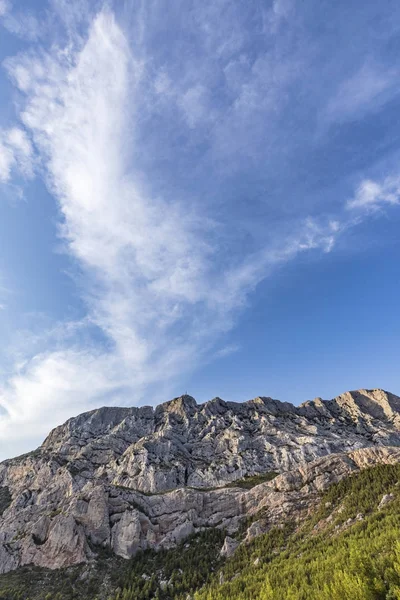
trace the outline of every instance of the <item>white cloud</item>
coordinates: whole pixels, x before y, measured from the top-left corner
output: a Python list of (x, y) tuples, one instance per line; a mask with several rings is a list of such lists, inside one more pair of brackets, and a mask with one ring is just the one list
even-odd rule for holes
[[(20, 364), (18, 370), (0, 392), (0, 405), (3, 409), (3, 414), (0, 418), (0, 429), (1, 433), (0, 454), (4, 458), (9, 456), (9, 444), (17, 444), (19, 453), (30, 449), (48, 434), (49, 426), (54, 426), (57, 421), (62, 422), (72, 415), (80, 412), (82, 407), (93, 407), (92, 400), (96, 399), (100, 404), (108, 390), (116, 395), (116, 391), (123, 386), (124, 380), (123, 373), (116, 371), (115, 366), (106, 355), (97, 355), (92, 351), (70, 349), (65, 351), (53, 352), (37, 356), (26, 364)], [(114, 379), (118, 374), (118, 382)]]
[(187, 90), (179, 101), (179, 103), (184, 113), (187, 123), (190, 128), (194, 128), (200, 122), (210, 119), (212, 112), (208, 101), (206, 88), (202, 84), (197, 84)]
[[(86, 44), (79, 53), (61, 51), (51, 56), (22, 56), (8, 63), (9, 72), (26, 96), (26, 105), (21, 117), (34, 140), (46, 171), (48, 184), (57, 199), (64, 218), (62, 233), (69, 251), (82, 267), (87, 285), (83, 291), (88, 302), (88, 320), (99, 328), (108, 339), (107, 349), (100, 351), (92, 347), (75, 350), (47, 351), (27, 360), (22, 373), (12, 377), (4, 389), (1, 403), (9, 415), (2, 418), (0, 429), (3, 439), (14, 435), (17, 420), (19, 433), (36, 427), (39, 421), (46, 429), (75, 410), (83, 410), (99, 400), (99, 393), (117, 393), (124, 381), (130, 389), (129, 402), (138, 401), (145, 387), (155, 381), (164, 382), (193, 365), (202, 341), (205, 349), (212, 335), (205, 327), (209, 318), (216, 317), (221, 307), (209, 300), (207, 275), (212, 267), (211, 250), (200, 231), (203, 227), (189, 208), (181, 206), (178, 202), (148, 197), (138, 184), (134, 171), (128, 169), (129, 155), (126, 149), (134, 143), (135, 103), (136, 83), (140, 79), (142, 66), (131, 54), (125, 38), (111, 13), (103, 11), (94, 21)], [(4, 178), (8, 179), (16, 157), (27, 153), (26, 139), (15, 131), (8, 135), (6, 149), (12, 146), (14, 154), (3, 163)], [(75, 405), (71, 398), (79, 399)]]
[[(183, 26), (191, 43), (183, 42), (181, 55), (178, 60), (165, 61), (155, 79), (154, 87), (156, 94), (153, 102), (170, 113), (174, 103), (188, 129), (184, 134), (195, 144), (200, 140), (205, 141), (207, 145), (201, 158), (205, 160), (211, 155), (211, 160), (221, 168), (234, 171), (244, 158), (262, 155), (266, 162), (279, 149), (275, 139), (283, 137), (282, 125), (276, 128), (277, 121), (289, 104), (289, 89), (297, 79), (301, 85), (304, 59), (300, 52), (289, 52), (287, 46), (287, 31), (281, 36), (278, 28), (290, 15), (293, 8), (291, 0), (275, 0), (268, 9), (255, 11), (254, 20), (269, 42), (260, 50), (248, 28), (243, 22), (243, 17), (246, 12), (245, 5), (220, 0), (211, 4), (200, 3), (181, 15)], [(166, 17), (159, 11), (157, 18), (161, 23)], [(151, 15), (157, 14), (157, 9), (151, 9)]]
[(272, 5), (270, 9), (264, 13), (264, 30), (268, 33), (272, 32), (275, 33), (281, 23), (286, 21), (290, 15), (293, 9), (293, 4), (292, 0), (273, 0)]
[[(219, 282), (196, 281), (198, 297), (204, 297), (208, 305), (199, 310), (194, 292), (186, 290), (186, 299), (178, 298), (172, 282), (161, 286), (162, 293), (155, 298), (160, 304), (157, 310), (152, 304), (153, 286), (145, 291), (135, 290), (133, 282), (125, 285), (125, 274), (109, 283), (122, 289), (115, 292), (103, 286), (106, 296), (93, 298), (89, 317), (98, 324), (114, 343), (110, 350), (100, 346), (71, 344), (75, 328), (80, 329), (84, 324), (67, 323), (48, 335), (45, 343), (57, 336), (60, 349), (46, 351), (16, 362), (13, 374), (0, 390), (0, 457), (5, 458), (11, 454), (27, 451), (44, 438), (50, 429), (75, 414), (106, 404), (137, 404), (145, 398), (147, 404), (162, 401), (171, 393), (170, 382), (202, 362), (227, 356), (239, 349), (237, 345), (229, 345), (209, 354), (214, 342), (234, 325), (236, 311), (245, 306), (249, 293), (275, 268), (294, 258), (301, 252), (314, 249), (330, 251), (339, 232), (337, 222), (318, 223), (309, 218), (293, 230), (293, 236), (274, 248), (270, 247), (250, 256), (241, 264), (226, 271)], [(142, 319), (148, 335), (143, 337)], [(147, 315), (144, 304), (147, 300), (150, 306)], [(190, 314), (186, 314), (188, 302), (191, 306)], [(163, 294), (168, 295), (163, 307)]]
[(34, 40), (38, 38), (41, 32), (41, 25), (33, 15), (20, 13), (16, 14), (9, 13), (7, 12), (2, 24), (9, 32), (23, 39), (30, 40)]
[(11, 176), (11, 170), (14, 163), (14, 156), (12, 150), (2, 143), (0, 146), (0, 181), (4, 183), (4, 182), (8, 182)]
[[(32, 172), (32, 146), (25, 131), (31, 136), (41, 160), (47, 183), (57, 201), (63, 218), (60, 230), (67, 251), (83, 272), (81, 292), (88, 306), (84, 326), (98, 329), (102, 341), (85, 343), (72, 336), (75, 324), (61, 324), (68, 333), (51, 346), (49, 334), (44, 336), (42, 350), (18, 359), (15, 369), (0, 391), (0, 404), (6, 412), (0, 418), (0, 437), (7, 446), (2, 451), (4, 458), (18, 439), (26, 439), (26, 450), (52, 427), (73, 414), (110, 402), (153, 403), (169, 384), (192, 369), (213, 352), (216, 340), (234, 324), (237, 312), (245, 306), (250, 292), (276, 267), (311, 249), (330, 252), (345, 225), (339, 220), (309, 219), (292, 224), (284, 236), (265, 231), (265, 246), (243, 257), (222, 252), (215, 238), (214, 223), (204, 217), (188, 198), (154, 197), (135, 168), (135, 155), (139, 154), (137, 127), (141, 117), (139, 91), (148, 66), (135, 56), (110, 10), (102, 10), (93, 21), (85, 45), (73, 35), (76, 14), (68, 21), (72, 33), (65, 48), (54, 45), (49, 53), (31, 52), (7, 61), (8, 72), (26, 100), (20, 116), (24, 127), (3, 132), (0, 148), (0, 177), (7, 182), (15, 168), (29, 176)], [(269, 107), (272, 113), (282, 101), (278, 92), (292, 78), (294, 66), (275, 67), (272, 56), (253, 61), (247, 80), (231, 71), (231, 78), (236, 79), (231, 109), (217, 134), (223, 137), (237, 120), (244, 130), (252, 120), (254, 109)], [(157, 93), (178, 103), (190, 128), (210, 118), (206, 86), (184, 80), (180, 95), (166, 71), (154, 79)], [(225, 136), (233, 150), (232, 138)]]
[(345, 121), (351, 119), (360, 119), (367, 113), (378, 109), (394, 95), (398, 93), (398, 81), (399, 73), (398, 69), (390, 69), (367, 61), (358, 71), (339, 85), (337, 92), (329, 102), (326, 109), (324, 116), (328, 121)]
[(10, 10), (11, 6), (10, 2), (7, 0), (0, 0), (0, 17), (2, 17)]
[(8, 183), (14, 170), (29, 178), (33, 176), (33, 151), (31, 143), (26, 133), (20, 128), (15, 127), (8, 130), (0, 131), (0, 182), (4, 183)]
[(356, 209), (371, 212), (376, 211), (384, 205), (400, 205), (400, 179), (395, 177), (387, 177), (382, 182), (378, 182), (368, 179), (362, 181), (359, 185), (353, 198), (348, 201), (347, 206), (348, 209)]
[(37, 39), (43, 29), (45, 21), (44, 14), (40, 22), (30, 10), (19, 11), (15, 9), (15, 4), (8, 0), (0, 0), (0, 14), (2, 26), (11, 33), (26, 40), (32, 41)]
[(232, 344), (224, 346), (220, 349), (214, 354), (213, 358), (223, 358), (235, 353), (239, 351), (241, 347), (237, 344)]

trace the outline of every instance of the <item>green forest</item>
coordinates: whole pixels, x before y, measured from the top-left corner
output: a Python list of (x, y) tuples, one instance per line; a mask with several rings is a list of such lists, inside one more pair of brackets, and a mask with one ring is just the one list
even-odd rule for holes
[[(97, 565), (83, 575), (84, 566), (52, 572), (41, 569), (27, 568), (0, 577), (0, 600), (151, 600), (297, 600), (400, 600), (400, 465), (380, 465), (361, 472), (333, 485), (323, 495), (315, 511), (300, 524), (290, 523), (272, 529), (266, 534), (254, 539), (250, 544), (241, 544), (231, 559), (225, 561), (218, 556), (225, 534), (219, 529), (208, 530), (191, 537), (176, 548), (158, 553), (151, 551), (141, 553), (128, 562), (104, 554)], [(391, 494), (386, 504), (379, 506), (385, 494)]]
[[(194, 595), (194, 600), (344, 600), (389, 600), (400, 599), (400, 498), (398, 486), (400, 475), (400, 466), (386, 465), (366, 470), (331, 487), (322, 499), (320, 509), (296, 531), (275, 529), (257, 539), (249, 546), (241, 546), (232, 559), (223, 566), (221, 571), (224, 582), (221, 586), (217, 577)], [(383, 495), (392, 493), (394, 498), (379, 510), (378, 507)], [(326, 520), (333, 512), (334, 518)]]

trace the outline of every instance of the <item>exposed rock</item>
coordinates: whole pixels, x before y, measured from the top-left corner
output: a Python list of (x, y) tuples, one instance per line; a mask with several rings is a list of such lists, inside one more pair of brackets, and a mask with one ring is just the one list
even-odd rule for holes
[(133, 556), (141, 546), (142, 537), (141, 535), (142, 531), (140, 519), (140, 513), (136, 510), (124, 512), (121, 519), (117, 522), (112, 531), (112, 548), (115, 553), (124, 558), (129, 558)]
[(260, 521), (254, 521), (248, 528), (246, 532), (245, 540), (245, 544), (250, 542), (256, 537), (263, 534), (265, 530), (261, 525)]
[(223, 557), (228, 558), (232, 556), (237, 548), (239, 544), (240, 543), (236, 540), (226, 535), (223, 546), (220, 552), (220, 556)]
[(390, 494), (384, 494), (378, 506), (378, 509), (380, 509), (387, 505), (389, 503), (394, 499), (394, 495), (390, 493)]
[(32, 539), (36, 545), (41, 545), (45, 543), (48, 538), (48, 535), (51, 524), (51, 519), (46, 515), (42, 515), (38, 520), (32, 527)]
[(91, 555), (83, 528), (77, 524), (72, 515), (58, 515), (51, 524), (47, 539), (43, 544), (37, 545), (32, 538), (23, 538), (21, 541), (21, 552), (20, 565), (24, 565), (32, 563), (38, 566), (46, 567), (50, 564), (52, 568), (57, 568), (64, 567), (86, 561)]
[[(241, 404), (216, 399), (199, 406), (192, 397), (184, 396), (154, 408), (104, 408), (80, 415), (52, 431), (40, 448), (33, 453), (0, 463), (0, 573), (28, 564), (57, 568), (93, 560), (99, 547), (106, 547), (125, 559), (144, 548), (170, 548), (192, 533), (208, 527), (219, 527), (226, 530), (228, 538), (238, 529), (244, 517), (256, 515), (262, 509), (267, 515), (268, 526), (281, 524), (287, 518), (300, 519), (328, 486), (351, 473), (378, 463), (395, 463), (400, 461), (400, 398), (379, 390), (362, 390), (344, 394), (331, 401), (314, 400), (298, 407), (267, 398), (260, 398)], [(248, 475), (272, 472), (280, 472), (276, 478), (249, 489), (225, 486)], [(248, 529), (247, 536), (249, 540), (265, 530), (257, 520)]]
[(87, 511), (85, 515), (81, 517), (81, 522), (85, 523), (85, 529), (90, 540), (94, 544), (106, 546), (109, 545), (110, 533), (108, 495), (103, 486), (100, 485), (91, 490), (89, 501), (87, 505)]
[(306, 461), (310, 461), (327, 454), (348, 451), (367, 446), (400, 444), (400, 398), (380, 390), (362, 390), (346, 393), (331, 401), (313, 400), (298, 407), (263, 397), (241, 404), (216, 399), (199, 406), (192, 397), (184, 396), (154, 408), (104, 408), (80, 415), (52, 431), (41, 447), (43, 453), (49, 452), (64, 464), (70, 462), (70, 472), (83, 478), (101, 477), (110, 483), (152, 493), (184, 486), (203, 488), (219, 487), (248, 475), (270, 471), (287, 471)]

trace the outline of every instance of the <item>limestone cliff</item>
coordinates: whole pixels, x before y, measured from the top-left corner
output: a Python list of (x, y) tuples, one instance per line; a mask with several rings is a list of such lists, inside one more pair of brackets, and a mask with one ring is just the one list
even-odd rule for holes
[[(144, 548), (170, 547), (193, 532), (205, 527), (223, 527), (230, 535), (239, 527), (241, 520), (262, 510), (271, 524), (281, 522), (288, 516), (298, 518), (317, 500), (318, 492), (351, 472), (379, 462), (386, 463), (400, 461), (400, 398), (381, 390), (358, 390), (328, 401), (317, 399), (297, 407), (268, 398), (258, 398), (242, 404), (225, 402), (218, 398), (199, 406), (191, 396), (180, 397), (154, 408), (102, 408), (73, 418), (52, 431), (39, 449), (25, 456), (3, 462), (0, 468), (0, 573), (28, 564), (57, 568), (94, 559), (99, 547), (107, 547), (120, 556), (127, 558)], [(245, 477), (272, 472), (280, 473), (275, 479), (247, 490), (233, 484)], [(247, 535), (257, 535), (256, 526)]]

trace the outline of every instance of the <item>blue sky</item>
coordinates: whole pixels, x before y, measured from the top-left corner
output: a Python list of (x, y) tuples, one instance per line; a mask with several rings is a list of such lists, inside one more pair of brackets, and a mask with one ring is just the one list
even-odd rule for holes
[(399, 392), (399, 331), (400, 119), (400, 6), (394, 2), (344, 2), (280, 0), (265, 2), (134, 0), (101, 2), (81, 0), (19, 1), (0, 0), (0, 189), (0, 458), (35, 448), (51, 428), (77, 413), (103, 405), (152, 405), (188, 391), (200, 402), (215, 396), (237, 401), (264, 394), (297, 403), (319, 396), (330, 398), (348, 389), (379, 387)]

